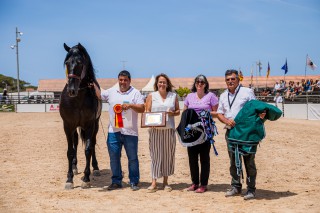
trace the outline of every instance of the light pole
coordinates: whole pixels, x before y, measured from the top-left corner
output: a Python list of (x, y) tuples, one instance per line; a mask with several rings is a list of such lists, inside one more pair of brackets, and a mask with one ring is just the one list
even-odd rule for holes
[(123, 70), (125, 70), (125, 63), (128, 61), (119, 61), (123, 63)]
[(16, 26), (16, 44), (11, 46), (12, 49), (16, 48), (16, 52), (17, 66), (17, 83), (18, 99), (18, 103), (20, 103), (20, 91), (19, 74), (19, 50), (18, 45), (21, 40), (20, 37), (21, 35), (22, 37), (23, 33), (18, 31), (18, 29)]

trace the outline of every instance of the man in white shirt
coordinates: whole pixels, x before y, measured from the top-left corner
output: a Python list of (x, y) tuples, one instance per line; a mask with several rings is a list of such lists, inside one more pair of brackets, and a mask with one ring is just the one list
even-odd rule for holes
[[(219, 104), (217, 112), (218, 114), (218, 119), (225, 124), (227, 129), (225, 137), (228, 145), (229, 141), (228, 140), (229, 129), (233, 128), (236, 124), (234, 120), (237, 115), (242, 108), (245, 104), (247, 102), (251, 100), (256, 99), (252, 89), (243, 87), (239, 84), (240, 80), (239, 79), (238, 71), (234, 70), (227, 70), (225, 74), (225, 80), (227, 85), (227, 89), (221, 95), (219, 99)], [(255, 183), (257, 171), (254, 159), (255, 159), (255, 154), (244, 155), (243, 157), (247, 175), (247, 192), (244, 198), (246, 200), (255, 198)], [(228, 150), (230, 162), (230, 174), (232, 178), (231, 183), (232, 189), (227, 191), (225, 195), (227, 197), (233, 196), (241, 194), (242, 185), (240, 176), (237, 173), (235, 162), (235, 154), (228, 146)], [(262, 113), (259, 117), (264, 118), (265, 114), (266, 113)]]
[(119, 87), (115, 87), (105, 90), (101, 89), (101, 94), (98, 88), (94, 84), (98, 98), (109, 102), (109, 113), (110, 123), (108, 129), (108, 134), (107, 143), (110, 160), (110, 165), (112, 173), (112, 184), (108, 186), (107, 190), (113, 190), (122, 188), (122, 180), (121, 155), (122, 145), (125, 148), (128, 159), (129, 176), (131, 188), (134, 192), (139, 189), (138, 185), (140, 177), (139, 169), (138, 152), (138, 113), (145, 112), (144, 99), (139, 91), (130, 85), (131, 81), (131, 76), (129, 72), (124, 70), (119, 73), (118, 77)]
[(275, 104), (278, 108), (278, 104), (283, 102), (283, 99), (279, 92), (277, 92), (275, 97), (274, 98)]
[(276, 81), (274, 88), (273, 93), (274, 91), (274, 94), (279, 91), (281, 90), (281, 85), (277, 82)]

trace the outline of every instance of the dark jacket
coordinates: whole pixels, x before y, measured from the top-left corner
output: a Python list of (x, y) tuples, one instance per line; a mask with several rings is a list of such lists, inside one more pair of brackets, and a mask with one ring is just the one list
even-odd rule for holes
[(194, 146), (202, 143), (206, 141), (207, 137), (200, 118), (199, 116), (194, 109), (186, 109), (182, 114), (180, 123), (179, 124), (177, 128), (176, 128), (179, 141), (183, 146), (188, 147)]

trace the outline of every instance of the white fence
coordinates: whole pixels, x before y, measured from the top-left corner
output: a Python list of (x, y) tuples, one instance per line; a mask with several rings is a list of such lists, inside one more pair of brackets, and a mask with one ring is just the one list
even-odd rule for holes
[(320, 104), (284, 104), (284, 117), (288, 118), (301, 119), (316, 120), (320, 120)]
[[(320, 104), (280, 104), (279, 107), (284, 113), (284, 117), (289, 118), (298, 119), (319, 120), (320, 120)], [(58, 112), (59, 110), (59, 104), (16, 104), (16, 112), (22, 113), (23, 112)], [(103, 103), (102, 111), (108, 111), (109, 107), (109, 103)], [(180, 109), (183, 109), (184, 103), (183, 105), (183, 100), (179, 102)]]
[[(59, 112), (59, 104), (47, 103), (43, 103), (45, 104), (15, 104), (16, 112), (53, 112)], [(102, 111), (107, 111), (109, 108), (109, 104), (103, 102)]]

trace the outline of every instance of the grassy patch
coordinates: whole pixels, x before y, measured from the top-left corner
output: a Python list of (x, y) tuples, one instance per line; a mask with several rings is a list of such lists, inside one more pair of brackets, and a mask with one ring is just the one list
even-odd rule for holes
[(15, 112), (15, 109), (13, 104), (4, 104), (0, 105), (0, 112)]

